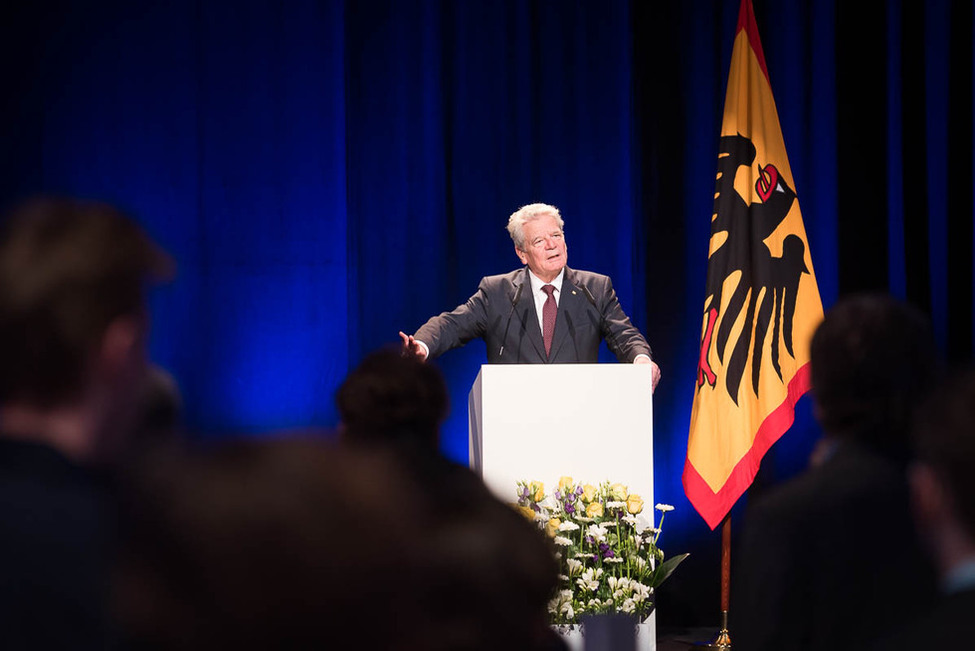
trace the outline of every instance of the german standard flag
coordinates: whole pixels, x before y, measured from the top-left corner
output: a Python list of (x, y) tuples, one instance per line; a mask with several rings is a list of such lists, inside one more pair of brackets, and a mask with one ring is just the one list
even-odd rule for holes
[(751, 2), (742, 0), (730, 69), (718, 157), (705, 301), (702, 315), (700, 356), (683, 482), (688, 498), (713, 530), (753, 481), (763, 455), (794, 421), (794, 405), (809, 388), (809, 342), (824, 314), (792, 177)]

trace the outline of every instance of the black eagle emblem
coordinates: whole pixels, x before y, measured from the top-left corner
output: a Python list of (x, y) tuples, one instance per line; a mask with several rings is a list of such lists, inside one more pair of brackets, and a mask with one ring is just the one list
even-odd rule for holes
[[(773, 323), (770, 345), (772, 365), (781, 381), (782, 375), (779, 359), (780, 341), (784, 342), (787, 352), (794, 358), (792, 331), (796, 300), (801, 274), (810, 272), (805, 263), (805, 245), (800, 237), (790, 233), (784, 240), (781, 257), (774, 257), (764, 241), (777, 229), (792, 208), (797, 196), (771, 163), (760, 166), (756, 190), (761, 202), (747, 204), (734, 187), (735, 175), (740, 166), (752, 166), (757, 150), (750, 139), (740, 135), (721, 137), (711, 234), (725, 233), (726, 240), (709, 257), (704, 315), (707, 323), (702, 341), (698, 375), (698, 390), (706, 383), (713, 387), (717, 379), (708, 361), (712, 348), (725, 366), (727, 391), (736, 404), (750, 350), (752, 359), (752, 389), (757, 397), (763, 356), (769, 324)], [(722, 313), (724, 282), (739, 271), (740, 277), (728, 302)], [(745, 311), (745, 325), (737, 339), (728, 347), (733, 326)]]

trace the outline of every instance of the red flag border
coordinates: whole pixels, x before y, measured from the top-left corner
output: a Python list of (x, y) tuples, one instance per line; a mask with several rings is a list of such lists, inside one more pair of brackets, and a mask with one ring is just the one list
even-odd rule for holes
[(682, 479), (685, 493), (692, 504), (711, 529), (715, 529), (736, 502), (751, 484), (760, 466), (762, 458), (774, 443), (787, 431), (794, 421), (794, 410), (796, 402), (810, 389), (810, 371), (808, 362), (798, 369), (789, 383), (786, 399), (768, 415), (759, 428), (751, 448), (739, 461), (719, 491), (715, 494), (687, 457)]

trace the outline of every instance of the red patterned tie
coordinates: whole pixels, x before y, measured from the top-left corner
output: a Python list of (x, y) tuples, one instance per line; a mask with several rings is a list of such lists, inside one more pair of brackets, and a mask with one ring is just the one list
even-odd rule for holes
[(543, 339), (547, 357), (550, 353), (555, 327), (557, 312), (557, 304), (554, 298), (555, 287), (548, 283), (541, 288), (543, 292), (547, 294), (547, 298), (543, 306)]

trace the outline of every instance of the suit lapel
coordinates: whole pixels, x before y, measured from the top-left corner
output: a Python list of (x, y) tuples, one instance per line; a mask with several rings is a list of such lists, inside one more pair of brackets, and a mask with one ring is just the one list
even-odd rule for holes
[(521, 277), (521, 281), (524, 288), (521, 292), (516, 309), (520, 323), (519, 329), (522, 336), (527, 335), (529, 340), (542, 361), (546, 361), (545, 349), (536, 309), (527, 267)]
[(576, 326), (575, 317), (578, 313), (578, 301), (585, 300), (580, 294), (573, 280), (573, 275), (570, 269), (566, 267), (560, 292), (557, 315), (551, 350), (547, 359), (551, 360), (556, 359), (561, 348), (570, 338), (570, 330)]

